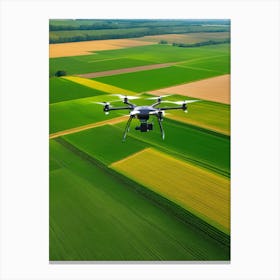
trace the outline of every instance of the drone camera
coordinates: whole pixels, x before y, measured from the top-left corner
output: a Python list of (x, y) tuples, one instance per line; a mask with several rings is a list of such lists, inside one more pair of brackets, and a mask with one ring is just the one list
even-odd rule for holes
[(134, 129), (139, 130), (142, 132), (146, 132), (152, 130), (153, 130), (153, 124), (151, 123), (141, 123), (140, 126), (138, 126)]

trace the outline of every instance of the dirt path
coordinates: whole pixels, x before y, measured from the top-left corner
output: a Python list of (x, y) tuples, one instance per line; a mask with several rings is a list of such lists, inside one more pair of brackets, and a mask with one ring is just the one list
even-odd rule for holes
[(134, 72), (140, 71), (149, 70), (167, 67), (174, 65), (176, 63), (164, 63), (160, 64), (156, 64), (141, 66), (126, 68), (119, 69), (106, 71), (89, 73), (85, 74), (81, 74), (77, 75), (77, 76), (85, 78), (93, 78), (105, 76), (109, 76), (118, 74)]
[(126, 120), (129, 118), (126, 116), (122, 116), (112, 119), (103, 121), (86, 125), (73, 128), (62, 131), (57, 132), (49, 135), (50, 140), (51, 139), (66, 135), (89, 129), (101, 126), (108, 124), (112, 125)]
[(212, 78), (206, 79), (194, 82), (183, 84), (176, 86), (161, 89), (149, 92), (154, 95), (158, 95), (158, 96), (166, 94), (177, 94), (195, 98), (197, 98), (226, 104), (230, 104), (230, 75), (223, 75)]

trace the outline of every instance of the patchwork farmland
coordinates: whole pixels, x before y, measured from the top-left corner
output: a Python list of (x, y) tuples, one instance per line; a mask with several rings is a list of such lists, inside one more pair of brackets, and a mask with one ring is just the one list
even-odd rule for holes
[[(50, 163), (49, 260), (54, 261), (177, 261), (213, 260), (230, 261), (230, 103), (220, 101), (214, 93), (225, 75), (230, 79), (230, 43), (212, 44), (194, 47), (180, 47), (170, 44), (158, 44), (158, 40), (185, 38), (189, 42), (228, 37), (228, 32), (221, 34), (194, 33), (188, 36), (183, 34), (167, 34), (130, 39), (108, 40), (73, 43), (70, 48), (65, 45), (66, 56), (63, 52), (63, 44), (51, 45), (50, 52), (49, 103), (50, 127), (49, 153)], [(162, 141), (156, 119), (152, 119), (155, 124), (153, 131), (142, 133), (133, 129), (140, 122), (134, 118), (126, 142), (121, 142), (129, 111), (113, 111), (108, 115), (104, 114), (100, 105), (94, 102), (113, 102), (111, 106), (122, 106), (122, 101), (112, 94), (134, 95), (140, 98), (134, 101), (140, 105), (151, 104), (147, 98), (165, 94), (173, 94), (166, 99), (175, 101), (198, 98), (202, 101), (189, 105), (187, 114), (181, 110), (167, 111), (163, 123), (166, 135)], [(216, 79), (205, 99), (203, 95), (191, 95), (199, 90), (199, 84), (208, 79)], [(229, 100), (229, 90), (219, 92), (224, 100)], [(64, 76), (58, 76), (57, 71), (64, 71)], [(172, 104), (162, 103), (167, 106)]]

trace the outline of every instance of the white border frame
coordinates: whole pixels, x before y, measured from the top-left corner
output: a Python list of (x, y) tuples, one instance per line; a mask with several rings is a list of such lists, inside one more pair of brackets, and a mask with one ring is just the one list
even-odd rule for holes
[[(19, 1), (7, 0), (1, 2), (1, 165), (1, 232), (0, 279), (151, 279), (279, 279), (279, 235), (279, 76), (279, 1), (269, 1), (137, 1)], [(48, 18), (231, 18), (232, 60), (232, 89), (231, 93), (232, 109), (232, 169), (231, 185), (232, 189), (232, 244), (231, 264), (225, 264), (119, 264), (53, 265), (48, 262), (48, 82)]]

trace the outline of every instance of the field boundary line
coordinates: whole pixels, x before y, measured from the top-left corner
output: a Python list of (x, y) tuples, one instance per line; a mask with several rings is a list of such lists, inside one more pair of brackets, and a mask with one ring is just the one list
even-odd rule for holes
[(204, 68), (195, 67), (185, 66), (177, 64), (176, 66), (175, 64), (176, 67), (190, 69), (197, 70), (201, 70), (211, 72), (220, 73), (220, 75), (222, 75), (220, 71), (212, 70)]
[(121, 59), (126, 58), (124, 57), (118, 57), (116, 58), (110, 58), (100, 59), (87, 61), (87, 63), (91, 63), (103, 61), (107, 61)]
[(108, 124), (112, 125), (123, 121), (127, 119), (127, 116), (122, 116), (120, 117), (119, 117), (108, 120), (98, 122), (85, 125), (57, 132), (53, 133), (49, 135), (49, 139), (51, 139), (66, 135), (71, 134), (85, 130), (101, 126)]
[(149, 151), (154, 150), (154, 148), (150, 147), (149, 148), (145, 148), (132, 154), (131, 154), (128, 156), (117, 161), (113, 162), (109, 165), (110, 168), (114, 166), (113, 165), (121, 163), (127, 160), (128, 159), (130, 159), (143, 153)]

